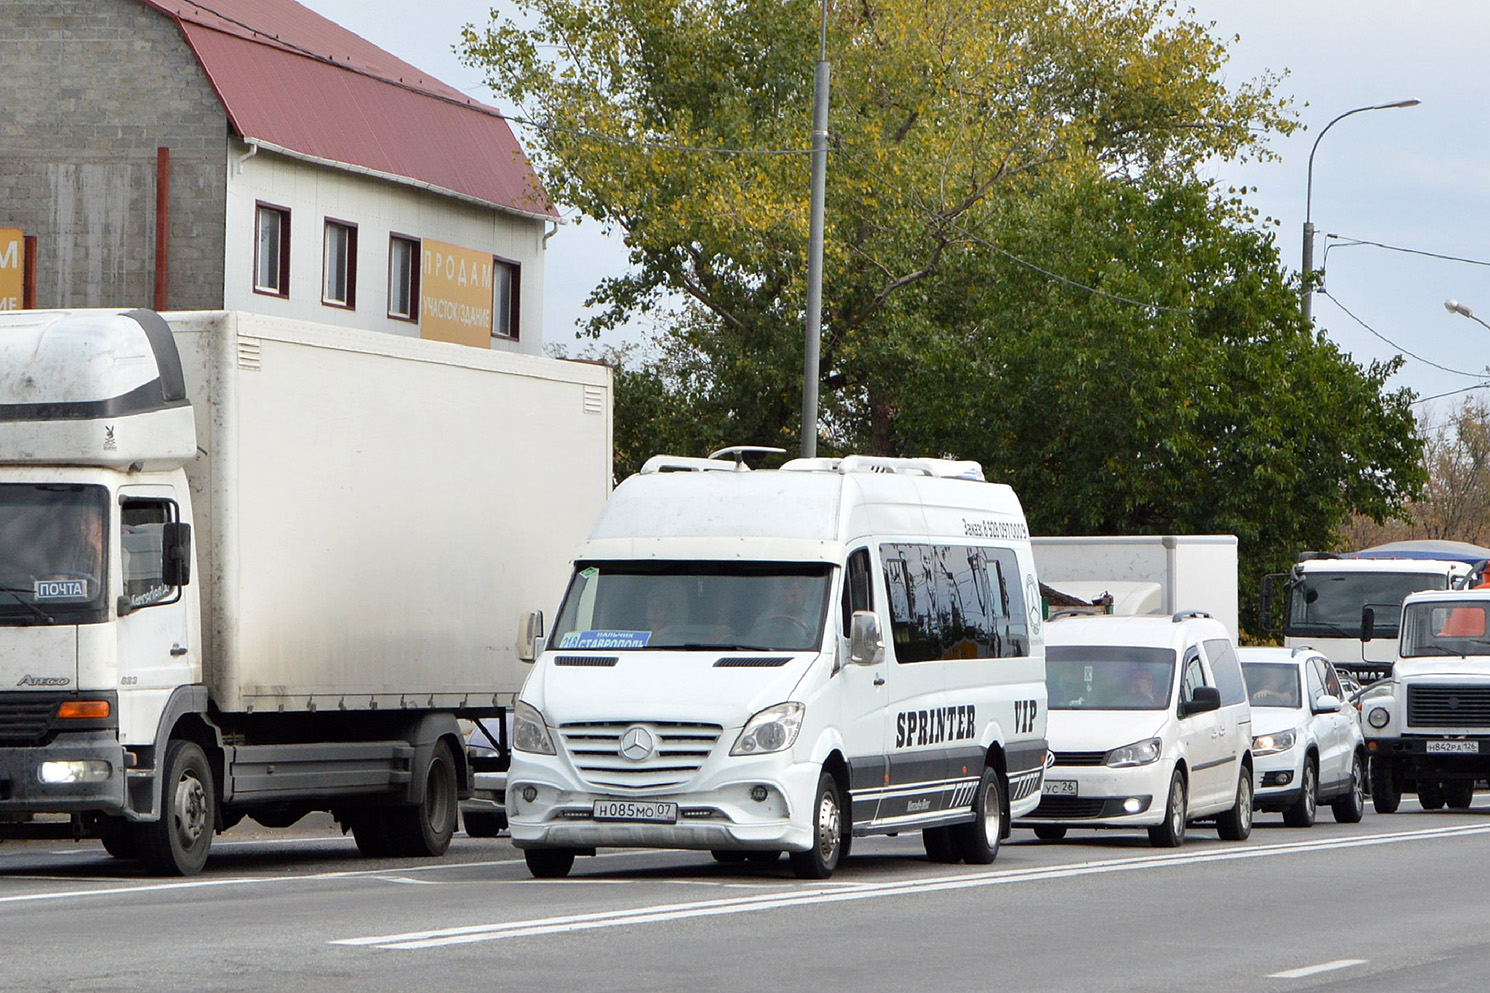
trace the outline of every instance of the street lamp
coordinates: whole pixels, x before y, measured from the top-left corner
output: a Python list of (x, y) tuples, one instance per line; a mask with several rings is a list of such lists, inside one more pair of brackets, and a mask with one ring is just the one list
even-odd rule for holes
[(1301, 310), (1306, 321), (1312, 319), (1312, 288), (1308, 283), (1313, 270), (1313, 253), (1314, 229), (1311, 218), (1313, 161), (1319, 142), (1333, 125), (1346, 117), (1368, 111), (1412, 107), (1421, 103), (1416, 98), (1391, 103), (1355, 108), (1339, 115), (1333, 119), (1320, 131), (1311, 148), (1308, 164), (1306, 190), (1306, 215), (1303, 228), (1303, 269), (1304, 285), (1301, 296)]
[(1490, 330), (1490, 323), (1476, 316), (1470, 308), (1454, 299), (1451, 298), (1444, 301), (1444, 307), (1451, 313), (1457, 314), (1475, 321)]

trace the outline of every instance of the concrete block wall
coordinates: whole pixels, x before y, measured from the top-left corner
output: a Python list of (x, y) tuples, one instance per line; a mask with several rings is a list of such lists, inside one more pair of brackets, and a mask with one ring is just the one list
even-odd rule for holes
[(19, 227), (38, 238), (37, 301), (38, 307), (151, 306), (154, 300), (157, 147), (170, 149), (168, 309), (215, 309), (223, 306), (223, 255), (229, 127), (223, 110), (173, 21), (136, 0), (0, 0), (0, 199), (0, 226)]

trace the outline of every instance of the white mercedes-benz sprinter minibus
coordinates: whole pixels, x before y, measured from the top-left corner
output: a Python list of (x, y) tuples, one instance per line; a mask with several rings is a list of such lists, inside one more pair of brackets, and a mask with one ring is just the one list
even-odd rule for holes
[(1046, 751), (1046, 689), (1039, 589), (1022, 508), (1009, 486), (985, 482), (978, 463), (868, 457), (793, 460), (778, 470), (755, 470), (718, 454), (707, 459), (658, 457), (616, 488), (576, 559), (572, 578), (547, 640), (538, 614), (526, 616), (522, 654), (537, 661), (515, 708), (506, 804), (511, 835), (536, 877), (563, 877), (577, 856), (604, 846), (707, 850), (719, 861), (773, 862), (786, 851), (799, 878), (828, 878), (858, 836), (919, 830), (932, 860), (991, 863), (1012, 820), (1038, 804)]

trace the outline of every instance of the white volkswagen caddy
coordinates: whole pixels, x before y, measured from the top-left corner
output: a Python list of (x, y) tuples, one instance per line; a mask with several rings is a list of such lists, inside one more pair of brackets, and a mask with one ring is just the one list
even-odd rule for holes
[[(740, 460), (659, 457), (617, 487), (576, 559), (574, 573), (549, 636), (521, 654), (538, 658), (517, 703), (506, 804), (512, 839), (537, 877), (563, 876), (578, 856), (605, 846), (705, 849), (721, 861), (774, 861), (785, 851), (800, 878), (826, 878), (858, 836), (919, 830), (933, 860), (990, 863), (1012, 820), (1035, 809), (1046, 750), (1044, 656), (1038, 585), (1022, 509), (1010, 487), (985, 482), (977, 463), (859, 457), (795, 460), (773, 471), (750, 471)], [(541, 619), (529, 614), (527, 642)]]
[(1214, 817), (1223, 839), (1243, 840), (1251, 833), (1253, 778), (1249, 700), (1234, 642), (1223, 625), (1202, 612), (1182, 612), (1172, 616), (1073, 616), (1052, 620), (1047, 626), (1048, 735), (1052, 754), (1039, 806), (1016, 826), (1029, 826), (1041, 839), (1061, 839), (1069, 828), (1146, 828), (1154, 846), (1179, 847), (1191, 820)]

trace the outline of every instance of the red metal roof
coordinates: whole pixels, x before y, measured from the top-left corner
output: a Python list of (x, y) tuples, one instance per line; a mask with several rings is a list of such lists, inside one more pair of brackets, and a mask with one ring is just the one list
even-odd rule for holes
[(303, 155), (424, 183), (484, 202), (542, 216), (558, 217), (507, 122), (492, 108), (435, 79), (292, 0), (140, 0), (174, 19), (220, 99), (232, 126), (242, 137)]

